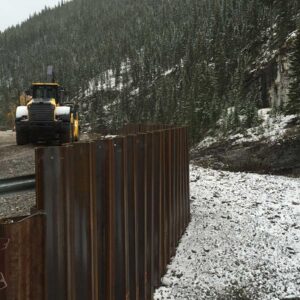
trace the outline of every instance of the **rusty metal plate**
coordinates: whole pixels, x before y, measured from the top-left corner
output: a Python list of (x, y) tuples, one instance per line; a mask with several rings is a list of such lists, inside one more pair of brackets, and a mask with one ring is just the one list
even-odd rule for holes
[(159, 131), (160, 143), (160, 179), (161, 183), (160, 184), (161, 192), (161, 196), (159, 206), (159, 227), (160, 225), (159, 234), (159, 243), (160, 247), (159, 264), (159, 273), (161, 278), (165, 272), (166, 266), (166, 210), (166, 189), (165, 182), (166, 184), (165, 169), (165, 133), (164, 129)]
[(94, 147), (95, 163), (94, 167), (95, 173), (95, 194), (97, 217), (97, 228), (98, 250), (97, 254), (98, 258), (98, 287), (99, 299), (109, 299), (109, 295), (110, 295), (108, 287), (109, 281), (109, 233), (110, 235), (108, 224), (109, 221), (108, 216), (110, 195), (111, 191), (110, 187), (111, 175), (111, 171), (110, 164), (112, 152), (112, 140), (99, 140), (94, 142), (93, 147)]
[[(123, 133), (154, 132), (81, 143), (59, 147), (39, 148), (36, 153), (37, 169), (37, 209), (44, 209), (47, 215), (46, 289), (47, 299), (66, 299), (70, 300), (93, 299), (151, 299), (155, 287), (160, 286), (160, 278), (164, 273), (190, 217), (189, 204), (188, 141), (186, 128), (176, 128), (165, 125), (145, 124), (129, 124), (123, 128)], [(7, 283), (1, 274), (0, 287)]]
[(0, 221), (0, 300), (6, 300), (18, 299), (23, 300), (36, 300), (45, 299), (44, 260), (45, 214), (38, 213), (27, 217), (13, 218), (9, 220), (4, 220)]
[(135, 151), (135, 193), (137, 209), (136, 211), (137, 215), (137, 221), (138, 225), (137, 229), (138, 251), (137, 255), (138, 261), (138, 275), (139, 295), (139, 299), (146, 299), (147, 279), (146, 281), (147, 265), (146, 261), (147, 237), (147, 199), (146, 186), (147, 178), (146, 141), (146, 134), (140, 134), (136, 136)]
[(115, 299), (128, 299), (129, 297), (128, 265), (128, 234), (127, 211), (127, 184), (125, 183), (126, 173), (126, 146), (125, 139), (121, 137), (113, 139), (114, 147), (114, 185), (115, 189), (114, 196), (114, 204), (113, 221), (114, 237), (115, 255), (114, 259), (115, 261), (114, 265), (115, 269)]
[(152, 259), (153, 282), (154, 288), (158, 287), (160, 283), (159, 269), (160, 255), (160, 225), (159, 227), (160, 221), (160, 204), (162, 195), (161, 194), (161, 174), (160, 151), (160, 136), (159, 132), (154, 132), (153, 135), (153, 220), (153, 242), (152, 246), (153, 260)]
[(137, 214), (138, 216), (137, 197), (135, 196), (136, 186), (136, 160), (135, 162), (136, 154), (135, 148), (136, 142), (136, 135), (128, 135), (127, 138), (127, 172), (126, 177), (127, 189), (128, 227), (128, 231), (129, 271), (129, 279), (130, 299), (135, 300), (139, 300), (138, 270), (138, 261), (137, 257), (138, 249), (138, 221)]
[(153, 200), (154, 202), (153, 195), (153, 152), (153, 133), (147, 133), (146, 138), (146, 155), (147, 159), (146, 164), (146, 207), (146, 237), (147, 235), (146, 242), (146, 286), (145, 291), (146, 295), (146, 299), (151, 299), (154, 291), (153, 274), (153, 264), (152, 266), (153, 254), (152, 250), (153, 248)]
[(67, 236), (65, 223), (66, 209), (66, 202), (64, 186), (64, 159), (62, 151), (63, 147), (50, 147), (46, 148), (40, 148), (36, 150), (36, 157), (38, 174), (37, 179), (37, 200), (38, 209), (42, 209), (47, 214), (46, 223), (46, 254), (45, 263), (46, 285), (46, 299), (59, 299), (57, 300), (67, 299), (67, 255), (66, 236)]

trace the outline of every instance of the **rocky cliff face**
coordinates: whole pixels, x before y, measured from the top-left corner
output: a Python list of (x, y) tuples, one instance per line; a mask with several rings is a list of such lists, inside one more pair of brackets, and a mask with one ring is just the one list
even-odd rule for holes
[(290, 69), (291, 57), (296, 36), (297, 36), (298, 32), (294, 30), (287, 38), (285, 42), (280, 49), (272, 49), (272, 42), (269, 40), (262, 45), (260, 55), (257, 61), (253, 64), (251, 74), (253, 80), (258, 80), (261, 91), (262, 102), (264, 107), (283, 108), (289, 100), (288, 96), (289, 92), (290, 78)]
[(298, 31), (294, 31), (288, 36), (286, 41), (275, 57), (274, 62), (276, 71), (274, 79), (270, 86), (269, 91), (270, 103), (271, 107), (284, 107), (289, 100), (288, 96), (289, 92), (290, 78), (290, 69), (291, 57), (293, 53), (294, 45), (297, 34), (300, 34)]
[(284, 115), (281, 109), (285, 107), (289, 100), (289, 89), (291, 81), (291, 64), (293, 52), (295, 48), (294, 44), (298, 33), (296, 30), (290, 34), (283, 45), (280, 49), (272, 49), (272, 42), (270, 38), (265, 38), (261, 46), (260, 54), (251, 66), (251, 70), (247, 79), (249, 86), (259, 91), (261, 100), (261, 107), (265, 107), (258, 111), (260, 125), (237, 133), (233, 130), (231, 134), (225, 136), (221, 132), (205, 139), (198, 145), (191, 150), (192, 158), (196, 164), (217, 169), (222, 169), (234, 171), (246, 171), (287, 175), (300, 176), (300, 115)]
[(269, 97), (270, 106), (279, 108), (285, 106), (288, 101), (288, 97), (290, 81), (289, 73), (290, 65), (289, 53), (285, 53), (283, 54), (279, 54), (276, 58), (275, 63), (275, 67), (277, 70), (275, 79), (271, 84), (268, 91)]

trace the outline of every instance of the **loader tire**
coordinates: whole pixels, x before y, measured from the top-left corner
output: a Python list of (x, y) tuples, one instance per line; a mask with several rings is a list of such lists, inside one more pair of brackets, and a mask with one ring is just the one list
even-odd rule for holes
[(16, 141), (17, 145), (24, 145), (28, 143), (28, 137), (26, 133), (20, 130), (16, 130)]
[(72, 134), (73, 142), (75, 142), (79, 141), (79, 131), (77, 136), (76, 136), (74, 131), (74, 127), (72, 125)]
[(60, 144), (70, 143), (72, 140), (71, 124), (69, 123), (65, 123), (63, 127), (60, 135)]
[(74, 130), (74, 126), (72, 123), (71, 128), (71, 141), (74, 142), (75, 141)]

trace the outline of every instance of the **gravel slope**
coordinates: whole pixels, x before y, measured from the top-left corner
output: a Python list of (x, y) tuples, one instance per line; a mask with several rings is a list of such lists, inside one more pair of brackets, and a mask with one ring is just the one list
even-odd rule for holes
[(191, 166), (191, 197), (192, 221), (183, 237), (166, 275), (162, 280), (162, 286), (156, 291), (155, 299), (272, 299), (300, 299), (300, 180), (274, 176), (218, 171)]

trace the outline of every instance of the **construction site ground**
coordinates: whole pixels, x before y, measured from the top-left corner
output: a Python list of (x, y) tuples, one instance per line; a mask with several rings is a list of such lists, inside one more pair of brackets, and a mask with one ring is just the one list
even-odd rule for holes
[[(190, 183), (191, 193), (191, 206), (192, 220), (178, 247), (176, 255), (172, 260), (167, 273), (162, 280), (162, 286), (155, 292), (155, 299), (209, 299), (213, 300), (226, 299), (250, 299), (267, 300), (300, 299), (300, 279), (299, 275), (300, 247), (299, 239), (300, 193), (300, 182), (298, 178), (291, 178), (276, 176), (227, 172), (201, 168), (191, 165)], [(15, 139), (15, 133), (11, 131), (0, 132), (0, 179), (34, 173), (34, 145), (16, 146)], [(35, 192), (30, 192), (0, 196), (0, 219), (8, 217), (24, 215), (28, 214), (35, 203)]]
[[(35, 172), (34, 161), (34, 145), (17, 146), (16, 143), (15, 132), (11, 131), (0, 131), (0, 179), (7, 178), (29, 174), (33, 174)], [(10, 217), (25, 215), (29, 214), (31, 207), (35, 205), (35, 192), (29, 191), (31, 192), (22, 192), (1, 196), (0, 197), (0, 219)]]

